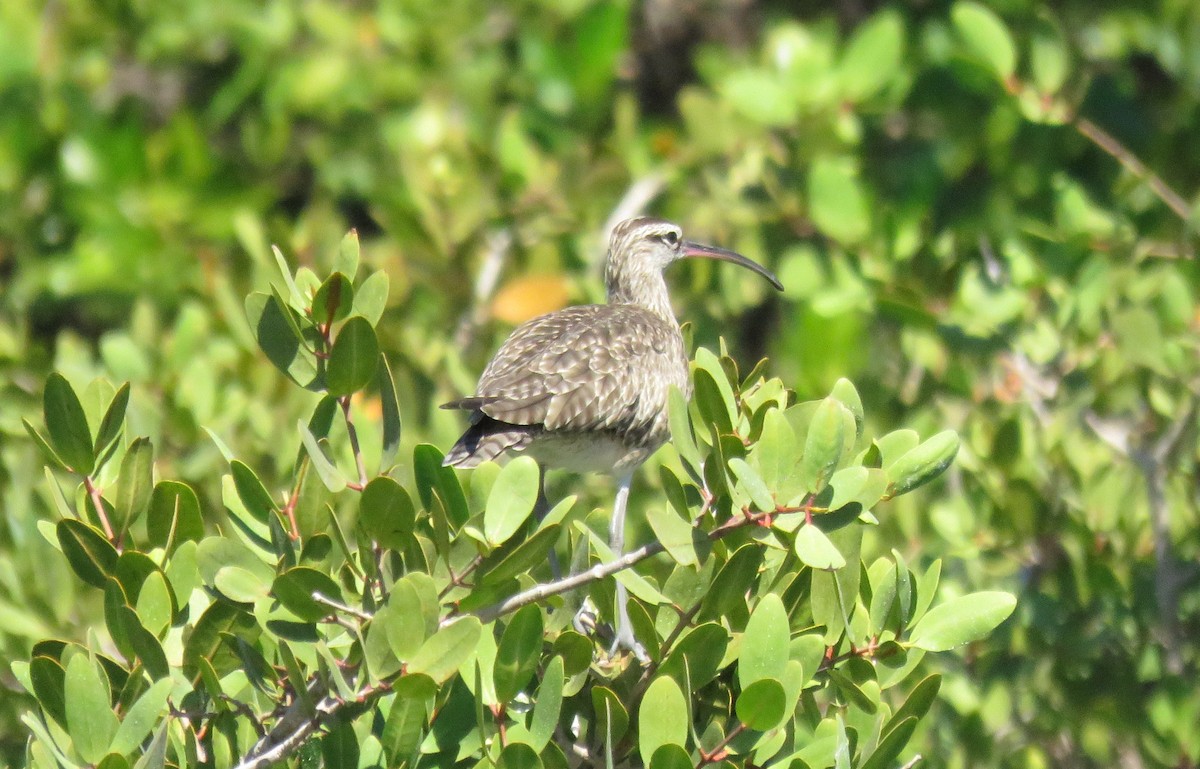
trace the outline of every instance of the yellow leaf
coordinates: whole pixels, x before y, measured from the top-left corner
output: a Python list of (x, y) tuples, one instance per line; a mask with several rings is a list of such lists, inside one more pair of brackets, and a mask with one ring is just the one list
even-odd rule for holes
[(563, 275), (531, 275), (520, 277), (510, 281), (500, 288), (491, 303), (491, 313), (494, 318), (515, 325), (536, 317), (565, 307), (569, 300), (568, 284)]

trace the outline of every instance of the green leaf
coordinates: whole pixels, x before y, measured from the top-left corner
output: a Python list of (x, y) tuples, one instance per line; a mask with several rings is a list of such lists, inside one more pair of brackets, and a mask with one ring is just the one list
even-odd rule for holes
[(195, 682), (199, 679), (201, 662), (209, 665), (221, 675), (239, 666), (241, 661), (225, 648), (227, 638), (254, 638), (260, 630), (253, 617), (235, 606), (225, 602), (218, 601), (211, 604), (196, 623), (192, 632), (186, 641), (183, 653), (183, 673)]
[(94, 456), (99, 457), (103, 456), (108, 448), (120, 437), (124, 424), (124, 420), (130, 396), (130, 385), (127, 381), (120, 387), (112, 398), (100, 424), (93, 449)]
[(861, 399), (857, 390), (850, 380), (843, 378), (839, 378), (832, 389), (830, 396), (839, 402), (853, 415), (856, 429), (856, 440), (862, 436), (865, 420), (865, 414)]
[(394, 462), (400, 446), (402, 427), (399, 403), (394, 379), (385, 355), (380, 355), (377, 376), (377, 385), (379, 390), (382, 426), (382, 446), (380, 458), (380, 466), (381, 472), (390, 467)]
[(540, 479), (540, 470), (536, 461), (529, 456), (518, 456), (505, 465), (496, 479), (489, 494), (483, 521), (485, 538), (494, 546), (502, 544), (515, 534), (532, 513), (538, 494)]
[(797, 531), (795, 542), (795, 552), (802, 562), (815, 569), (822, 570), (837, 570), (846, 566), (846, 560), (834, 545), (827, 535), (817, 526), (810, 524), (806, 524)]
[(969, 0), (959, 0), (951, 9), (951, 20), (954, 28), (970, 56), (985, 66), (1001, 81), (1007, 81), (1014, 73), (1016, 62), (1016, 50), (1012, 37), (1002, 20), (992, 10), (980, 3)]
[(385, 627), (390, 647), (398, 660), (405, 661), (412, 657), (420, 649), (426, 638), (426, 626), (420, 593), (415, 581), (410, 574), (395, 582), (390, 592)]
[(597, 685), (591, 689), (591, 700), (596, 716), (596, 731), (598, 736), (609, 744), (615, 744), (624, 737), (629, 725), (629, 717), (627, 709), (613, 690), (605, 686)]
[(48, 439), (41, 434), (27, 419), (22, 418), (22, 423), (27, 433), (33, 441), (37, 444), (41, 451), (45, 460), (59, 469), (68, 470), (68, 466), (51, 445)]
[(35, 655), (30, 661), (29, 673), (34, 695), (44, 711), (65, 728), (67, 725), (67, 713), (65, 691), (65, 670), (58, 660), (42, 655)]
[(836, 399), (830, 397), (823, 400), (818, 406), (815, 412), (807, 434), (801, 468), (807, 490), (815, 495), (827, 486), (841, 459), (845, 446), (846, 408)]
[(1016, 605), (1016, 598), (1009, 593), (996, 591), (984, 591), (970, 594), (951, 600), (932, 609), (913, 626), (909, 641), (910, 645), (929, 651), (945, 651), (982, 638), (991, 632), (1012, 613)]
[(297, 423), (303, 447), (307, 453), (314, 469), (328, 490), (335, 493), (346, 488), (347, 484), (346, 478), (327, 455), (322, 445), (309, 429), (304, 420), (300, 419)]
[(333, 343), (327, 364), (326, 383), (329, 394), (340, 397), (351, 394), (365, 387), (376, 373), (378, 367), (379, 349), (376, 333), (368, 320), (360, 316), (352, 316), (345, 322)]
[(561, 531), (561, 525), (551, 524), (545, 528), (541, 528), (528, 538), (515, 544), (511, 542), (507, 545), (496, 550), (480, 566), (480, 583), (491, 585), (498, 584), (517, 576), (541, 564), (546, 563), (548, 553), (555, 545)]
[(389, 275), (383, 270), (377, 270), (367, 277), (359, 286), (355, 292), (353, 306), (353, 313), (367, 319), (373, 326), (377, 326), (386, 308), (389, 294)]
[(359, 739), (350, 722), (346, 720), (338, 719), (329, 726), (325, 734), (321, 739), (321, 753), (324, 767), (328, 769), (358, 769), (360, 756)]
[(671, 558), (681, 565), (693, 566), (699, 563), (697, 548), (706, 545), (704, 535), (693, 526), (679, 517), (673, 510), (658, 506), (651, 506), (647, 512), (647, 520), (650, 525), (656, 540), (664, 546)]
[(682, 688), (696, 689), (712, 680), (717, 674), (729, 645), (729, 634), (724, 627), (715, 622), (705, 622), (688, 631), (677, 641), (660, 668), (660, 674), (672, 676)]
[[(245, 301), (246, 314), (255, 338), (267, 358), (283, 373), (300, 386), (309, 389), (319, 389), (321, 384), (317, 366), (317, 360), (310, 340), (305, 339), (294, 310), (288, 306), (276, 295), (257, 292), (249, 295)], [(315, 328), (305, 319), (306, 330), (315, 337)]]
[[(654, 753), (649, 763), (649, 769), (692, 769), (694, 764), (690, 756), (685, 748), (676, 744), (667, 744), (659, 747)], [(720, 766), (727, 766), (728, 764), (723, 762)]]
[(841, 156), (819, 155), (814, 160), (809, 173), (808, 188), (810, 216), (820, 230), (837, 241), (847, 245), (859, 243), (869, 234), (871, 223), (867, 196), (862, 186), (855, 161), (851, 157)]
[(790, 627), (787, 612), (779, 596), (772, 593), (763, 597), (751, 614), (742, 637), (742, 644), (738, 659), (738, 682), (744, 690), (754, 682), (768, 678), (777, 678), (789, 658)]
[(153, 448), (148, 438), (139, 436), (130, 446), (121, 464), (116, 507), (117, 519), (114, 523), (118, 538), (145, 512), (149, 504), (153, 489)]
[(764, 415), (760, 437), (751, 451), (750, 460), (757, 469), (766, 487), (778, 493), (780, 501), (786, 502), (791, 495), (790, 482), (797, 471), (797, 450), (795, 433), (781, 410), (772, 408)]
[(94, 444), (83, 408), (79, 399), (71, 386), (63, 376), (55, 372), (48, 377), (43, 396), (43, 410), (50, 442), (56, 455), (72, 470), (81, 475), (89, 474), (93, 469), (95, 461)]
[(332, 608), (318, 601), (312, 596), (317, 592), (326, 598), (340, 602), (342, 598), (341, 589), (328, 575), (310, 567), (298, 566), (287, 570), (276, 578), (271, 587), (271, 592), (282, 604), (302, 621), (314, 623), (336, 612)]
[(166, 759), (167, 734), (168, 722), (164, 720), (155, 733), (150, 745), (134, 765), (134, 769), (165, 769)]
[(926, 483), (940, 475), (953, 461), (957, 453), (960, 443), (957, 433), (952, 430), (947, 430), (933, 436), (901, 456), (887, 468), (888, 486), (887, 493), (889, 497), (895, 497), (908, 492)]
[(424, 509), (431, 513), (435, 513), (434, 497), (435, 491), (442, 503), (448, 523), (457, 529), (467, 521), (470, 515), (465, 495), (454, 469), (442, 465), (444, 455), (438, 448), (429, 444), (420, 444), (414, 449), (413, 464), (419, 493)]
[(353, 280), (358, 270), (360, 258), (360, 246), (359, 237), (356, 229), (350, 229), (345, 235), (339, 245), (338, 251), (333, 263), (333, 271), (342, 273)]
[(327, 324), (343, 320), (349, 315), (352, 307), (354, 292), (351, 280), (345, 275), (339, 272), (334, 272), (323, 282), (313, 298), (311, 306), (311, 316), (313, 321), (323, 327)]
[(893, 9), (885, 9), (873, 14), (857, 26), (844, 51), (839, 63), (838, 72), (845, 100), (858, 101), (869, 98), (896, 80), (904, 62), (905, 31), (903, 17)]
[(698, 616), (702, 619), (723, 619), (738, 607), (745, 605), (745, 596), (757, 576), (763, 557), (763, 548), (755, 544), (746, 544), (737, 549), (717, 573), (703, 600), (703, 608)]
[(388, 476), (378, 476), (369, 482), (360, 496), (358, 523), (364, 533), (383, 548), (402, 550), (411, 539), (415, 523), (415, 510), (408, 492), (395, 480)]
[(250, 604), (267, 595), (269, 591), (269, 585), (260, 575), (251, 570), (235, 565), (228, 565), (220, 568), (213, 577), (213, 585), (224, 597), (234, 602)]
[(906, 700), (896, 711), (892, 717), (885, 725), (883, 731), (885, 735), (900, 726), (902, 722), (909, 718), (919, 719), (924, 717), (936, 699), (940, 686), (942, 675), (932, 674), (921, 681), (912, 691)]
[(757, 509), (763, 512), (773, 512), (776, 508), (776, 502), (770, 490), (760, 475), (744, 460), (738, 457), (734, 457), (729, 460), (728, 464), (743, 491), (748, 495)]
[(544, 628), (541, 609), (536, 603), (523, 607), (515, 613), (504, 630), (499, 643), (493, 673), (496, 695), (499, 702), (506, 703), (522, 691), (536, 670), (542, 649)]
[(85, 583), (101, 589), (105, 587), (107, 577), (114, 571), (118, 558), (117, 551), (110, 542), (90, 525), (74, 519), (65, 519), (59, 521), (55, 528), (60, 548), (78, 577)]
[(277, 506), (262, 482), (251, 468), (236, 459), (230, 463), (234, 484), (239, 498), (249, 513), (260, 523), (266, 523), (271, 515), (279, 511)]
[(786, 714), (787, 699), (783, 686), (773, 678), (766, 677), (755, 681), (744, 688), (736, 700), (735, 709), (738, 719), (748, 727), (760, 731), (766, 731), (779, 725)]
[(661, 745), (677, 745), (685, 747), (688, 735), (688, 708), (683, 692), (673, 678), (659, 675), (648, 687), (640, 703), (638, 718), (639, 750), (643, 760), (648, 762)]
[(168, 480), (157, 483), (151, 493), (147, 515), (147, 535), (150, 546), (166, 548), (170, 554), (185, 541), (200, 541), (204, 535), (204, 527), (198, 497), (191, 487), (181, 482)]
[(496, 763), (496, 769), (542, 769), (542, 763), (537, 753), (528, 745), (518, 742), (512, 742), (502, 749)]
[(159, 718), (166, 715), (167, 701), (173, 687), (173, 682), (165, 678), (154, 683), (147, 691), (143, 693), (126, 714), (115, 734), (111, 746), (111, 752), (123, 755), (129, 755), (148, 738)]
[(557, 726), (563, 699), (563, 688), (565, 680), (563, 658), (556, 654), (546, 666), (538, 686), (538, 693), (530, 719), (529, 736), (531, 747), (540, 752), (549, 742)]
[(886, 769), (895, 765), (896, 760), (911, 738), (919, 722), (916, 717), (908, 717), (901, 721), (884, 735), (875, 749), (861, 764), (861, 769)]
[(702, 463), (699, 451), (689, 418), (687, 402), (682, 393), (674, 384), (670, 389), (668, 395), (668, 418), (673, 444), (683, 463), (688, 472), (694, 479), (698, 479)]
[(81, 758), (88, 763), (97, 763), (106, 755), (119, 726), (118, 719), (110, 704), (109, 684), (100, 666), (87, 655), (81, 653), (73, 656), (66, 667), (65, 688), (67, 727), (73, 743)]
[(482, 625), (476, 617), (464, 617), (455, 620), (439, 630), (423, 644), (419, 651), (410, 660), (408, 668), (409, 673), (423, 673), (440, 683), (450, 678), (462, 664), (471, 658), (479, 641)]
[(396, 766), (410, 759), (419, 749), (425, 724), (432, 710), (437, 689), (436, 683), (426, 675), (415, 675), (410, 673), (398, 679), (392, 687), (395, 694), (383, 731), (381, 741), (390, 765)]

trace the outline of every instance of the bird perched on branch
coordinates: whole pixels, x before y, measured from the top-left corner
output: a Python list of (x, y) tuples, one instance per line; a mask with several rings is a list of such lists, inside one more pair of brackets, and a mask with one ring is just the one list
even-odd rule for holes
[[(524, 452), (546, 466), (578, 471), (611, 473), (617, 480), (617, 493), (610, 525), (610, 546), (619, 557), (623, 551), (625, 514), (633, 471), (669, 438), (667, 406), (671, 386), (690, 396), (689, 357), (678, 322), (673, 313), (662, 270), (682, 258), (698, 257), (730, 261), (755, 271), (781, 291), (781, 283), (766, 269), (736, 252), (684, 240), (680, 226), (656, 218), (635, 218), (619, 223), (612, 232), (605, 270), (607, 304), (569, 307), (531, 320), (515, 329), (488, 364), (473, 395), (442, 405), (469, 412), (469, 426), (444, 459), (444, 465), (469, 469), (506, 452)], [(617, 645), (641, 654), (627, 617), (625, 587), (618, 582)]]

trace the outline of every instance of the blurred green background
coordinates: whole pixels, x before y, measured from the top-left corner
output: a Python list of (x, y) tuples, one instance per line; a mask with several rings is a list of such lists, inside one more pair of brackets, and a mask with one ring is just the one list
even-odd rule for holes
[[(670, 277), (679, 311), (706, 347), (723, 337), (747, 370), (762, 354), (801, 398), (822, 397), (840, 375), (856, 381), (878, 433), (903, 424), (928, 432), (952, 426), (965, 438), (956, 466), (936, 494), (901, 499), (867, 548), (900, 550), (915, 566), (943, 557), (943, 594), (1003, 588), (1019, 595), (1017, 614), (989, 639), (947, 658), (941, 702), (914, 739), (927, 767), (1195, 767), (1200, 760), (1200, 521), (1197, 490), (1197, 245), (1200, 115), (1200, 5), (1194, 1), (772, 2), (749, 0), (338, 2), (331, 0), (5, 0), (0, 9), (0, 764), (23, 761), (25, 699), (6, 667), (40, 637), (86, 638), (101, 608), (75, 593), (64, 561), (36, 528), (53, 510), (41, 463), (19, 420), (37, 417), (45, 374), (59, 369), (83, 392), (95, 377), (134, 382), (130, 430), (155, 440), (159, 476), (190, 481), (217, 510), (225, 464), (207, 428), (273, 480), (286, 479), (296, 446), (288, 428), (313, 402), (262, 360), (247, 327), (241, 297), (275, 275), (272, 242), (296, 265), (322, 265), (350, 226), (359, 230), (367, 263), (388, 270), (393, 292), (381, 332), (399, 382), (407, 444), (450, 445), (461, 424), (434, 405), (471, 389), (484, 360), (516, 322), (569, 302), (598, 300), (606, 222), (642, 210), (682, 222), (689, 237), (734, 248), (774, 268), (788, 288), (780, 298), (752, 276), (703, 264), (676, 267)], [(556, 478), (558, 493), (586, 486), (604, 500), (604, 480)], [(647, 476), (635, 494), (658, 493)]]

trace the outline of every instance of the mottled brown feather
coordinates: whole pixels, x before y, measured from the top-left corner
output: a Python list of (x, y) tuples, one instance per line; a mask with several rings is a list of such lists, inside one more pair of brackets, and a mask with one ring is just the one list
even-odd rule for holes
[[(522, 449), (541, 432), (569, 433), (608, 432), (632, 446), (654, 449), (668, 438), (664, 406), (671, 384), (688, 390), (687, 361), (678, 327), (642, 308), (626, 305), (588, 305), (572, 307), (537, 318), (515, 329), (485, 369), (475, 395), (446, 405), (473, 411), (472, 426), (447, 457), (447, 464), (466, 467), (486, 460), (479, 455), (492, 452), (495, 443), (481, 440), (480, 433), (503, 435), (508, 449)], [(514, 431), (513, 426), (535, 430)]]

